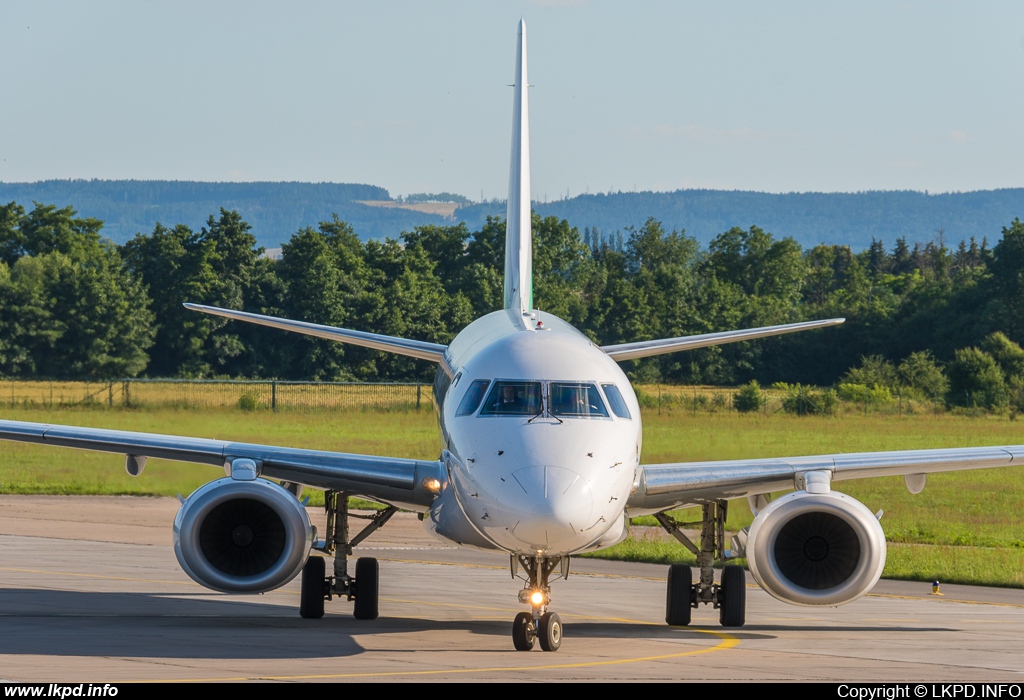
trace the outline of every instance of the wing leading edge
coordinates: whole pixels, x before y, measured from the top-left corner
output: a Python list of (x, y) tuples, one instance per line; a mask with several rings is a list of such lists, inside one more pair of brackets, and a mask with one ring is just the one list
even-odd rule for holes
[(844, 318), (822, 320), (748, 329), (662, 339), (641, 341), (600, 347), (613, 359), (620, 362), (650, 356), (755, 339), (839, 325), (845, 322)]
[(226, 467), (239, 458), (254, 460), (261, 476), (299, 483), (323, 489), (340, 490), (384, 501), (426, 507), (434, 500), (434, 494), (423, 487), (424, 479), (446, 480), (444, 465), (439, 462), (322, 451), (159, 434), (0, 420), (0, 439), (198, 463)]
[(190, 303), (184, 303), (185, 308), (204, 313), (322, 338), (436, 362), (442, 362), (447, 345), (402, 338), (369, 332), (353, 330), (318, 324)]
[(722, 499), (730, 499), (802, 487), (803, 476), (809, 472), (829, 472), (833, 481), (896, 475), (920, 475), (939, 472), (1014, 466), (1024, 463), (1024, 445), (857, 453), (781, 458), (658, 464), (640, 466), (639, 485), (626, 506), (633, 511), (658, 511), (680, 506)]

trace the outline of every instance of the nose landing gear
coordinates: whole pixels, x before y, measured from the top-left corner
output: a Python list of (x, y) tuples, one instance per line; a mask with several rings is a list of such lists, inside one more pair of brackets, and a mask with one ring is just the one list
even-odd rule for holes
[[(534, 557), (512, 554), (510, 560), (512, 576), (526, 581), (526, 587), (520, 591), (519, 597), (520, 603), (530, 603), (533, 612), (520, 612), (513, 621), (512, 634), (514, 648), (518, 651), (531, 651), (538, 640), (543, 651), (555, 651), (560, 647), (563, 633), (562, 623), (558, 614), (547, 610), (550, 599), (550, 590), (549, 579), (556, 567), (560, 567), (559, 577), (568, 578), (569, 564), (569, 557)], [(527, 576), (520, 576), (518, 572), (520, 565)]]

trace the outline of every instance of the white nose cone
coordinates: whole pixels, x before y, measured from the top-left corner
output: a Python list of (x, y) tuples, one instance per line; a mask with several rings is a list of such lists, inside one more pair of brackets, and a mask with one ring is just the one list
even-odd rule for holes
[(590, 482), (571, 469), (552, 466), (536, 466), (515, 471), (504, 485), (501, 501), (508, 508), (502, 515), (509, 532), (528, 549), (544, 550), (578, 536), (589, 525), (593, 509), (593, 500)]

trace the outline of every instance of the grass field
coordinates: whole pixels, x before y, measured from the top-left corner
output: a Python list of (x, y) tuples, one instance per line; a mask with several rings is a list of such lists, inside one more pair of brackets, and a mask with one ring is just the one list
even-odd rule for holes
[[(923, 494), (909, 495), (899, 476), (836, 484), (838, 488), (864, 502), (872, 511), (885, 510), (882, 524), (890, 543), (886, 577), (1024, 586), (1024, 470), (1011, 468), (931, 475)], [(1024, 443), (1024, 423), (995, 418), (968, 418), (945, 414), (908, 416), (847, 414), (840, 418), (799, 417), (782, 414), (691, 413), (681, 410), (645, 410), (643, 462), (728, 459), (824, 453)], [(247, 411), (232, 408), (199, 412), (180, 409), (31, 408), (15, 407), (0, 410), (3, 418), (187, 435), (312, 448), (420, 458), (436, 458), (440, 447), (431, 410), (391, 412), (359, 411), (326, 413)], [(126, 476), (121, 456), (4, 442), (0, 444), (0, 493), (186, 495), (219, 474), (215, 468), (152, 459), (141, 479)], [(686, 562), (690, 555), (677, 543), (635, 537), (601, 554), (618, 558)], [(736, 531), (752, 520), (745, 500), (731, 502), (727, 528)]]

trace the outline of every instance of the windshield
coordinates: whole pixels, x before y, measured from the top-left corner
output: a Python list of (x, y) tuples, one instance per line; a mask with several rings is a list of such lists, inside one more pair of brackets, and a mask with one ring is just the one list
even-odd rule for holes
[(631, 415), (620, 391), (614, 384), (602, 384), (606, 395), (613, 411), (618, 418), (631, 419)]
[(457, 416), (469, 415), (475, 412), (480, 405), (489, 382), (489, 380), (476, 380), (471, 384), (462, 401), (457, 412)]
[(596, 387), (590, 384), (570, 383), (556, 383), (551, 384), (550, 388), (551, 404), (550, 410), (552, 415), (557, 416), (588, 417), (609, 417), (608, 411)]
[(542, 401), (541, 382), (528, 382), (496, 381), (488, 395), (480, 415), (535, 415), (541, 412)]

